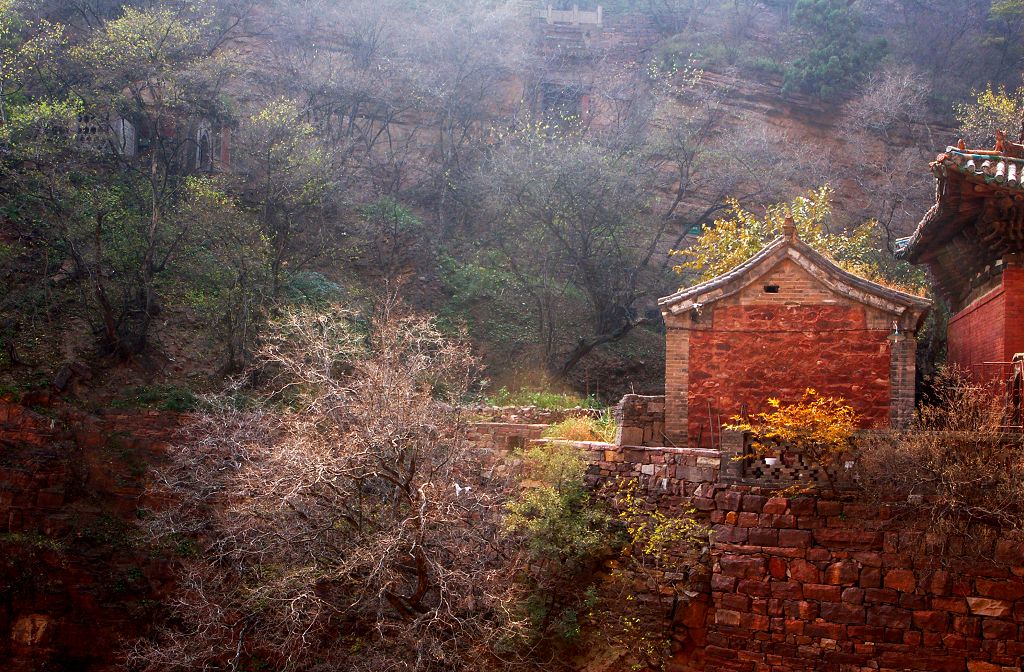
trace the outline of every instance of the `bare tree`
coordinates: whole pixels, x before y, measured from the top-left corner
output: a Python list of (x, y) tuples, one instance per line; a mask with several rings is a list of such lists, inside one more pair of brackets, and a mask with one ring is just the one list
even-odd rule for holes
[(222, 410), (199, 416), (172, 454), (170, 464), (161, 475), (160, 493), (176, 503), (150, 521), (153, 539), (192, 545), (182, 562), (184, 577), (168, 620), (153, 639), (136, 643), (132, 658), (147, 670), (231, 668), (261, 660), (279, 669), (420, 670), (474, 670), (495, 662), (501, 644), (513, 642), (522, 624), (514, 612), (518, 556), (501, 545), (499, 524), (504, 483), (498, 478), (489, 483), (482, 465), (464, 451), (463, 419), (456, 405), (474, 379), (475, 363), (463, 345), (443, 337), (429, 321), (385, 311), (368, 327), (343, 312), (285, 314), (261, 354), (262, 404), (249, 411)]

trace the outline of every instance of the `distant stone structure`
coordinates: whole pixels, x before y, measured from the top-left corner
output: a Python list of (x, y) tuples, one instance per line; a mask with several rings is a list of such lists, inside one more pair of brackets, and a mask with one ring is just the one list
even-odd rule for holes
[(930, 305), (930, 300), (878, 285), (848, 272), (797, 238), (791, 219), (787, 221), (785, 232), (749, 260), (720, 276), (659, 300), (667, 328), (665, 437), (676, 446), (720, 448), (720, 425), (739, 413), (762, 411), (768, 396), (797, 401), (808, 387), (826, 395), (846, 397), (867, 427), (902, 426), (913, 416), (915, 385), (915, 334)]
[(948, 326), (948, 362), (965, 370), (977, 380), (998, 380), (1012, 377), (1012, 360), (1015, 353), (1024, 352), (1024, 145), (1005, 141), (1000, 133), (994, 150), (967, 149), (962, 140), (958, 147), (949, 147), (930, 164), (936, 179), (936, 201), (910, 237), (898, 241), (897, 256), (913, 263), (927, 266), (939, 292), (948, 302), (953, 314)]

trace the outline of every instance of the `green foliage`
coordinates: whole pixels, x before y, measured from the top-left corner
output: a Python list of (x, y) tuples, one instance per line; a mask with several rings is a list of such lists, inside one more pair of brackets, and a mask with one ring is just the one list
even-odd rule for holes
[(126, 390), (120, 398), (113, 401), (110, 406), (117, 408), (152, 408), (166, 411), (181, 412), (195, 410), (201, 406), (200, 400), (191, 390), (173, 385), (154, 385), (130, 388)]
[(569, 570), (579, 571), (607, 550), (610, 517), (604, 510), (593, 502), (584, 482), (586, 463), (581, 451), (576, 447), (563, 444), (546, 444), (529, 449), (523, 456), (529, 482), (518, 497), (507, 505), (506, 528), (510, 533), (522, 533), (532, 559), (540, 563), (560, 565)]
[(578, 614), (588, 609), (595, 599), (592, 590), (581, 591), (580, 583), (598, 560), (609, 552), (612, 540), (610, 514), (593, 499), (584, 482), (586, 462), (578, 448), (563, 444), (546, 444), (532, 448), (523, 455), (526, 477), (522, 491), (506, 507), (505, 528), (507, 533), (519, 536), (529, 555), (531, 570), (526, 579), (531, 589), (523, 607), (532, 626), (533, 638), (540, 640), (555, 634), (563, 641), (571, 641), (579, 635)]
[(805, 37), (806, 52), (790, 65), (785, 74), (783, 92), (798, 91), (827, 99), (841, 97), (849, 93), (885, 55), (887, 45), (884, 38), (870, 38), (862, 30), (862, 17), (858, 9), (846, 0), (798, 0), (792, 12), (793, 24)]

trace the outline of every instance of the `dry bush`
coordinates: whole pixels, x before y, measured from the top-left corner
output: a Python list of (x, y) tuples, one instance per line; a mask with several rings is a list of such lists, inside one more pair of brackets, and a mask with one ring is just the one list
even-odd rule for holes
[(607, 443), (614, 443), (617, 429), (614, 419), (611, 417), (611, 413), (607, 411), (599, 417), (595, 418), (587, 416), (575, 417), (570, 417), (549, 427), (544, 433), (544, 437), (572, 441), (595, 441)]
[(176, 503), (149, 520), (152, 538), (182, 551), (180, 585), (169, 603), (171, 614), (152, 638), (135, 644), (131, 662), (145, 670), (210, 669), (346, 670), (468, 670), (501, 668), (497, 655), (523, 626), (514, 612), (520, 556), (503, 542), (501, 519), (507, 486), (466, 454), (459, 403), (476, 375), (476, 364), (464, 344), (443, 337), (429, 320), (383, 313), (368, 327), (342, 311), (299, 311), (279, 319), (260, 354), (260, 367), (249, 375), (261, 384), (245, 391), (257, 397), (249, 410), (235, 410), (238, 397), (218, 399), (220, 410), (198, 416), (171, 454), (171, 463), (160, 475), (159, 494)]
[(1024, 531), (1024, 434), (1006, 431), (1007, 395), (1003, 385), (975, 383), (956, 370), (948, 369), (938, 375), (933, 397), (920, 408), (914, 426), (906, 431), (880, 434), (861, 439), (854, 474), (869, 501), (899, 503), (897, 510), (923, 526), (920, 540), (925, 550), (947, 556), (986, 556), (992, 553), (995, 540), (1017, 537)]

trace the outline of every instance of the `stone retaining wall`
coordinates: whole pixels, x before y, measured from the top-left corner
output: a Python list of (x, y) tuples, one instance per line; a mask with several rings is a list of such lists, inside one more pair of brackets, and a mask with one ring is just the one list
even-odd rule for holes
[(1002, 541), (995, 549), (993, 561), (965, 561), (914, 552), (914, 522), (894, 519), (893, 508), (807, 497), (791, 499), (770, 496), (771, 491), (741, 485), (717, 486), (711, 518), (714, 532), (711, 594), (713, 606), (707, 622), (706, 671), (774, 672), (819, 671), (850, 672), (916, 670), (935, 672), (1019, 672), (1024, 658), (1024, 545)]
[(656, 447), (670, 445), (665, 436), (665, 395), (649, 396), (630, 394), (624, 396), (614, 410), (614, 417), (618, 427), (616, 441), (617, 445), (638, 446), (651, 446)]

